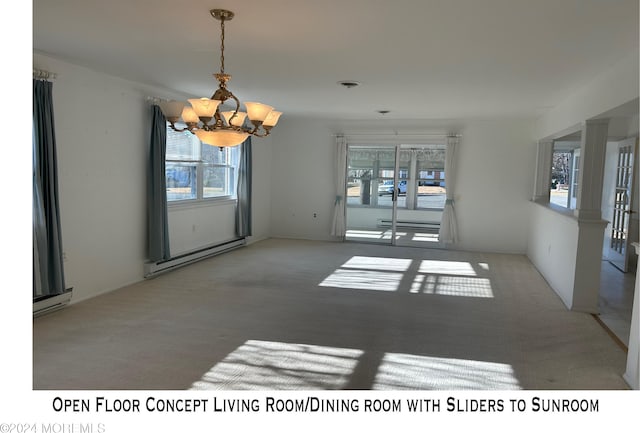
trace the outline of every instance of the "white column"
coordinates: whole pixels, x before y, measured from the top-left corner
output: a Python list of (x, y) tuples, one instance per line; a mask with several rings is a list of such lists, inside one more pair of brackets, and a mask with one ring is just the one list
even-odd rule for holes
[(577, 218), (579, 231), (576, 255), (576, 266), (572, 304), (572, 310), (594, 313), (598, 313), (599, 286), (604, 232), (607, 222), (601, 219), (602, 194), (608, 127), (608, 119), (585, 120), (582, 127), (581, 146), (578, 178), (578, 196), (574, 214)]
[[(640, 390), (640, 309), (639, 305), (640, 301), (640, 274), (636, 272), (635, 290), (633, 304), (631, 326), (629, 340), (628, 353), (626, 371), (623, 377), (633, 390)], [(640, 254), (640, 244), (634, 243), (636, 254)]]
[(548, 203), (551, 183), (551, 170), (553, 150), (553, 141), (549, 140), (542, 140), (538, 142), (537, 153), (537, 163), (536, 167), (534, 188), (533, 201), (540, 203)]
[(573, 295), (572, 300), (571, 309), (575, 311), (580, 311), (597, 314), (599, 310), (598, 305), (600, 287), (602, 256), (603, 235), (607, 222), (603, 220), (586, 220), (578, 219), (578, 241), (576, 247), (576, 258)]
[(379, 156), (376, 156), (376, 158), (373, 162), (373, 169), (371, 174), (370, 195), (370, 206), (375, 207), (378, 205), (378, 188), (381, 182), (378, 177), (380, 172), (380, 165)]
[(417, 205), (418, 182), (417, 161), (417, 150), (411, 150), (411, 157), (408, 168), (409, 169), (408, 176), (406, 194), (406, 206), (408, 210), (412, 210), (416, 209)]
[(602, 191), (606, 153), (606, 148), (609, 119), (595, 119), (585, 121), (582, 128), (581, 141), (581, 148), (578, 185), (578, 194), (576, 208), (574, 212), (575, 216), (583, 220), (601, 220)]

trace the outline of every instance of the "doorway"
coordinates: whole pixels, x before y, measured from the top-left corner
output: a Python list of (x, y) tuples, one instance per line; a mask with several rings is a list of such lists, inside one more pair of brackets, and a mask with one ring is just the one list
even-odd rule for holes
[(609, 222), (605, 230), (602, 252), (602, 266), (599, 303), (599, 318), (624, 344), (628, 344), (636, 269), (638, 258), (631, 243), (638, 242), (638, 229), (640, 225), (638, 218), (638, 197), (637, 178), (638, 168), (637, 159), (638, 137), (633, 137), (620, 141), (607, 143), (603, 186), (602, 217)]
[(631, 242), (638, 241), (637, 224), (632, 223), (637, 220), (638, 213), (636, 183), (635, 166), (637, 143), (637, 138), (633, 137), (616, 143), (608, 143), (607, 148), (607, 157), (605, 161), (605, 172), (609, 172), (605, 182), (603, 194), (603, 215), (609, 222), (605, 235), (605, 255), (608, 261), (623, 272), (628, 272), (633, 255)]
[(438, 236), (444, 206), (446, 199), (446, 182), (444, 169), (445, 155), (445, 144), (396, 144), (394, 145), (349, 145), (347, 155), (347, 201), (346, 220), (347, 224), (346, 239), (352, 241), (381, 243), (391, 245), (426, 247), (440, 247)]

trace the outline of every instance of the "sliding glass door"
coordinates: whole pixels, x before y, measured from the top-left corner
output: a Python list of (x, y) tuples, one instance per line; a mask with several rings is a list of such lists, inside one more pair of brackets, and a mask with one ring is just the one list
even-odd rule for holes
[(392, 244), (395, 236), (395, 216), (398, 193), (397, 146), (359, 146), (350, 145), (348, 149), (347, 162), (347, 197), (346, 240)]
[(445, 144), (415, 145), (399, 144), (395, 145), (348, 145), (347, 200), (347, 231), (346, 240), (409, 246), (438, 246), (438, 233), (442, 216), (442, 212), (446, 198), (444, 164)]

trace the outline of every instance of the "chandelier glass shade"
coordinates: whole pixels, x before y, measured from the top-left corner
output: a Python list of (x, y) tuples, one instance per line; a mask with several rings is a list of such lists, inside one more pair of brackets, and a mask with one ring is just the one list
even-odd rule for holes
[[(213, 75), (218, 81), (218, 88), (210, 98), (202, 98), (188, 99), (189, 104), (179, 101), (161, 101), (159, 105), (171, 128), (177, 132), (188, 131), (194, 134), (204, 143), (222, 148), (241, 144), (250, 136), (265, 137), (277, 123), (282, 112), (277, 111), (271, 106), (256, 102), (245, 102), (246, 112), (240, 111), (240, 101), (227, 87), (227, 82), (231, 79), (231, 75), (224, 73), (224, 55), (225, 21), (231, 20), (234, 15), (231, 11), (220, 9), (212, 9), (209, 13), (221, 23), (221, 65), (220, 72)], [(226, 111), (219, 111), (227, 100), (232, 101), (232, 107)]]

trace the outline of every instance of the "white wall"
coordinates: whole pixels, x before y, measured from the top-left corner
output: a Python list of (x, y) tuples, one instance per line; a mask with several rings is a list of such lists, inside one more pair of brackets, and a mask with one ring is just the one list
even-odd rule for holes
[(627, 136), (631, 137), (632, 136), (638, 136), (640, 132), (640, 117), (637, 113), (636, 115), (631, 117), (628, 121), (628, 125)]
[(559, 213), (541, 204), (530, 202), (529, 207), (530, 213), (529, 236), (527, 255), (550, 285), (557, 293), (568, 308), (572, 307), (578, 243), (578, 222), (573, 216)]
[[(142, 279), (147, 250), (146, 227), (146, 176), (149, 138), (150, 112), (148, 96), (183, 99), (186, 95), (180, 95), (103, 74), (34, 52), (33, 67), (58, 73), (53, 86), (54, 110), (58, 155), (60, 206), (66, 285), (74, 288), (73, 303), (131, 284)], [(260, 175), (269, 183), (270, 162), (268, 149), (261, 149), (257, 138), (254, 145), (254, 198), (254, 233), (256, 238), (267, 238), (270, 213), (269, 191), (256, 176)], [(229, 206), (217, 206), (196, 218), (196, 233), (202, 239), (208, 225), (217, 229), (216, 235), (209, 232), (210, 240), (229, 238)], [(172, 230), (171, 239), (176, 251), (191, 248), (195, 239), (192, 224), (185, 223), (182, 228), (186, 231)], [(179, 212), (171, 214), (170, 219), (177, 221), (185, 216)]]
[(597, 313), (599, 284), (592, 283), (600, 280), (600, 269), (602, 238), (602, 225), (596, 222), (583, 222), (574, 217), (571, 210), (555, 210), (543, 204), (530, 202), (529, 242), (527, 255), (548, 283), (560, 297), (568, 309), (592, 313)]
[(271, 165), (272, 161), (271, 157), (272, 151), (272, 139), (270, 135), (268, 137), (252, 139), (252, 235), (246, 240), (250, 243), (265, 239), (271, 236), (271, 229), (272, 183), (271, 178), (272, 174)]
[(235, 199), (207, 205), (182, 205), (170, 207), (168, 212), (170, 247), (171, 256), (175, 256), (225, 242), (235, 238)]
[(533, 177), (532, 166), (535, 160), (534, 147), (531, 140), (533, 123), (527, 120), (459, 121), (438, 123), (426, 121), (375, 123), (355, 122), (306, 119), (283, 119), (273, 137), (271, 235), (277, 237), (316, 239), (329, 239), (335, 194), (333, 178), (334, 168), (335, 134), (339, 132), (350, 133), (354, 130), (385, 133), (394, 130), (400, 133), (446, 133), (450, 127), (463, 135), (458, 154), (459, 168), (455, 194), (459, 225), (460, 243), (455, 248), (469, 250), (522, 253), (526, 251), (528, 215), (528, 200), (531, 196)]
[(610, 69), (596, 78), (592, 82), (578, 90), (574, 95), (561, 102), (538, 119), (536, 126), (536, 139), (541, 139), (553, 135), (585, 120), (599, 116), (603, 113), (622, 105), (638, 97), (639, 91), (639, 52), (635, 50), (626, 57), (610, 67)]
[(273, 151), (272, 155), (271, 186), (271, 236), (276, 237), (324, 240), (332, 240), (330, 235), (335, 197), (334, 174), (334, 162), (335, 140), (332, 129), (332, 123), (328, 121), (286, 117), (283, 115), (273, 133), (272, 140)]
[(535, 164), (535, 147), (531, 139), (532, 125), (529, 121), (474, 121), (465, 124), (461, 144), (459, 148), (455, 200), (460, 242), (458, 247), (466, 250), (525, 253), (527, 244), (527, 229), (529, 222), (528, 202), (533, 188), (533, 172), (531, 167)]
[[(634, 297), (632, 309), (632, 317), (631, 321), (626, 370), (623, 376), (632, 389), (636, 390), (640, 390), (640, 278), (636, 278), (634, 292)], [(640, 254), (640, 247), (635, 246), (635, 255)], [(635, 274), (638, 275), (637, 269)]]

